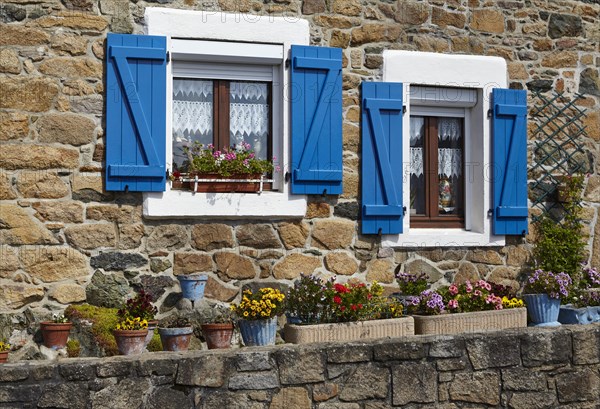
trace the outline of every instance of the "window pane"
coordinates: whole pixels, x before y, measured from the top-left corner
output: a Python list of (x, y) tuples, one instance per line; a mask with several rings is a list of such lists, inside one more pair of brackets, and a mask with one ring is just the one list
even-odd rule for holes
[(459, 118), (448, 118), (440, 117), (438, 120), (438, 166), (439, 188), (439, 214), (444, 215), (450, 214), (457, 215), (462, 215), (464, 207), (463, 180), (463, 141), (462, 120)]
[(267, 159), (268, 151), (269, 127), (269, 93), (268, 85), (264, 83), (248, 82), (230, 82), (230, 145), (240, 145), (243, 141), (249, 144), (255, 152), (256, 156), (261, 159)]
[(425, 190), (426, 185), (425, 180), (424, 157), (425, 117), (412, 116), (410, 119), (410, 163), (411, 167), (410, 176), (410, 204), (411, 214), (426, 215)]
[(172, 123), (173, 143), (173, 170), (187, 170), (187, 158), (182, 147), (189, 146), (196, 140), (205, 145), (213, 143), (213, 81), (205, 80), (173, 78), (173, 119)]

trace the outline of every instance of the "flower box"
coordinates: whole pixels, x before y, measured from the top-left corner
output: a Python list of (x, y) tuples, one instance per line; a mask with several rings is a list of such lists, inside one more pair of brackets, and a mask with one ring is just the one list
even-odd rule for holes
[(318, 324), (312, 325), (304, 325), (286, 324), (284, 328), (284, 338), (287, 343), (302, 344), (316, 342), (349, 341), (414, 335), (414, 325), (413, 318), (409, 316), (398, 318), (351, 322)]
[(271, 188), (271, 183), (266, 183), (266, 178), (261, 178), (261, 174), (240, 174), (227, 176), (223, 176), (218, 174), (191, 174), (189, 181), (190, 190), (198, 192), (223, 193), (254, 193)]
[(559, 317), (558, 315), (558, 321), (563, 324), (588, 324), (593, 323), (600, 322), (600, 306), (584, 307), (580, 308), (576, 308), (571, 305), (564, 305), (560, 307)]
[(527, 312), (526, 308), (512, 308), (499, 310), (458, 313), (425, 316), (417, 315), (414, 316), (415, 334), (419, 335), (446, 334), (455, 334), (497, 330), (527, 326)]

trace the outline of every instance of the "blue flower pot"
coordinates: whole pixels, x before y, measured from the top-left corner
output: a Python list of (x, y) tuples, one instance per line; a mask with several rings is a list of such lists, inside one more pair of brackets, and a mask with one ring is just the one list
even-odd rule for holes
[(571, 305), (567, 305), (565, 306), (561, 306), (559, 314), (558, 321), (563, 324), (589, 324), (593, 323), (600, 322), (600, 306), (584, 307), (580, 308), (576, 308)]
[(177, 277), (179, 281), (182, 292), (182, 297), (190, 300), (195, 302), (202, 299), (204, 295), (204, 291), (208, 276), (204, 274), (193, 274), (191, 275), (178, 275)]
[(277, 325), (277, 317), (264, 320), (239, 320), (239, 327), (244, 344), (247, 346), (258, 346), (275, 345)]
[(524, 294), (523, 297), (525, 301), (528, 313), (532, 326), (538, 326), (542, 327), (547, 326), (557, 326), (562, 325), (558, 322), (558, 318), (560, 310), (560, 299), (551, 298), (546, 294)]

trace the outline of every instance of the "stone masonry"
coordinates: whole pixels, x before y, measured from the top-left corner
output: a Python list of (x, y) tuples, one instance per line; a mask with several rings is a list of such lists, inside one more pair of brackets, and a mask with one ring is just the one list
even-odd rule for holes
[[(381, 282), (393, 292), (395, 271), (426, 272), (435, 287), (456, 280), (481, 278), (516, 286), (519, 274), (531, 264), (530, 238), (508, 238), (505, 248), (473, 248), (381, 249), (377, 237), (358, 234), (360, 116), (359, 85), (362, 80), (381, 78), (382, 50), (398, 49), (499, 56), (507, 61), (511, 88), (586, 94), (578, 103), (589, 111), (585, 121), (590, 139), (583, 141), (590, 164), (585, 193), (585, 218), (590, 265), (600, 266), (600, 176), (598, 164), (600, 157), (600, 4), (592, 1), (558, 0), (430, 0), (420, 1), (388, 0), (139, 0), (3, 0), (0, 11), (0, 313), (19, 315), (28, 310), (38, 315), (84, 301), (113, 306), (134, 288), (142, 287), (157, 295), (161, 313), (166, 313), (176, 304), (179, 288), (173, 276), (200, 271), (210, 272), (206, 298), (222, 302), (234, 301), (243, 286), (252, 282), (289, 284), (303, 272)], [(148, 221), (142, 217), (142, 195), (103, 190), (104, 152), (104, 41), (107, 32), (143, 33), (143, 13), (147, 6), (303, 17), (310, 22), (312, 44), (343, 48), (344, 146), (344, 193), (338, 197), (312, 196), (304, 219), (264, 221), (204, 219)], [(490, 386), (506, 374), (496, 370), (458, 380)], [(557, 399), (555, 392), (549, 394), (544, 383), (540, 390), (510, 393), (520, 399)], [(335, 393), (348, 403), (357, 398), (324, 382), (313, 394), (324, 396)], [(430, 381), (431, 364), (415, 363), (415, 373), (422, 374), (425, 383)], [(445, 374), (438, 395), (453, 394), (451, 375)], [(280, 393), (306, 395), (310, 389), (285, 388)], [(258, 402), (271, 397), (270, 393), (258, 392), (247, 399)], [(404, 377), (403, 371), (383, 367), (388, 377)], [(81, 384), (71, 384), (63, 387), (85, 394), (89, 393)], [(256, 376), (267, 385), (274, 381), (268, 372)], [(357, 385), (368, 379), (363, 370), (355, 372)], [(556, 373), (559, 400), (564, 380)], [(395, 398), (399, 403), (411, 398), (397, 392)], [(149, 378), (139, 378), (133, 386), (140, 387)], [(9, 336), (7, 328), (0, 328), (0, 336)], [(331, 366), (341, 374), (344, 365)], [(330, 407), (355, 407), (341, 403)], [(99, 379), (99, 386), (113, 380)], [(590, 380), (586, 371), (577, 375)]]
[(463, 407), (527, 409), (562, 408), (592, 409), (600, 406), (600, 324), (567, 326), (557, 329), (526, 328), (501, 332), (437, 337), (419, 336), (345, 344), (335, 343), (246, 348), (233, 350), (143, 354), (137, 357), (117, 357), (101, 359), (65, 359), (54, 362), (22, 363), (0, 365), (0, 406), (35, 408), (163, 408), (307, 409), (459, 408)]

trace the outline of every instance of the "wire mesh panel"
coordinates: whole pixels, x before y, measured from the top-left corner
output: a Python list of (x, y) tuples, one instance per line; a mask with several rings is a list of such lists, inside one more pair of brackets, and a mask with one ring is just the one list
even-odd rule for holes
[(547, 96), (540, 93), (535, 94), (532, 109), (529, 115), (530, 122), (529, 149), (530, 158), (529, 176), (529, 196), (532, 208), (541, 209), (541, 213), (533, 216), (534, 221), (538, 220), (543, 214), (547, 214), (555, 220), (560, 221), (564, 217), (566, 209), (559, 197), (559, 187), (563, 177), (589, 172), (592, 166), (589, 152), (585, 149), (583, 141), (587, 136), (585, 128), (582, 123), (586, 110), (574, 104), (584, 96), (576, 93), (573, 98), (566, 98), (563, 93), (555, 93), (551, 96)]

